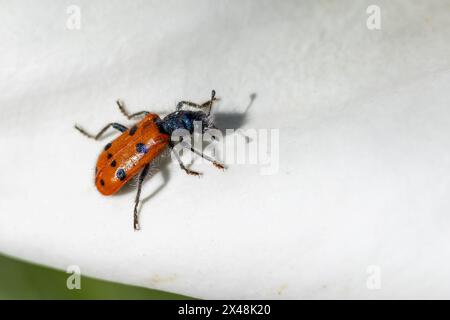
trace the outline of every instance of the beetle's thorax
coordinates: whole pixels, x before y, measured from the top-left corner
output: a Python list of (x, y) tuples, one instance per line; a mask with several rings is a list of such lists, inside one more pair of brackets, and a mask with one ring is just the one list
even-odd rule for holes
[(201, 122), (202, 133), (210, 126), (210, 119), (209, 115), (201, 111), (180, 110), (169, 114), (162, 119), (157, 122), (157, 124), (162, 132), (171, 135), (175, 130), (182, 129), (189, 131), (191, 133), (193, 133), (195, 126), (195, 122)]

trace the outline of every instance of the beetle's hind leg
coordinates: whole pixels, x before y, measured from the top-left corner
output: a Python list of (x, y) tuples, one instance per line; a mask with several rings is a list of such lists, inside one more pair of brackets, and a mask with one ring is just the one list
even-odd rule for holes
[(134, 118), (147, 115), (150, 112), (146, 111), (142, 111), (131, 114), (126, 110), (125, 103), (121, 100), (117, 100), (116, 102), (122, 114), (130, 120), (134, 119)]
[(127, 127), (121, 124), (117, 123), (110, 123), (107, 125), (102, 129), (95, 135), (89, 133), (82, 128), (76, 124), (75, 127), (79, 132), (89, 138), (96, 140), (100, 139), (102, 135), (106, 132), (108, 128), (112, 127), (117, 130), (123, 133), (124, 132), (129, 129)]
[(140, 196), (143, 182), (145, 179), (149, 171), (150, 164), (147, 164), (142, 170), (139, 175), (138, 179), (137, 192), (135, 200), (134, 212), (133, 219), (133, 224), (134, 230), (140, 230), (138, 213), (137, 209), (140, 201)]

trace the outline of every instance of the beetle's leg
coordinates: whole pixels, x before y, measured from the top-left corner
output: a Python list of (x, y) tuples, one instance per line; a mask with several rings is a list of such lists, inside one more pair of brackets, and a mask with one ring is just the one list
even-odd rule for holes
[[(211, 94), (211, 98), (208, 105), (208, 115), (210, 114), (213, 103), (213, 102), (215, 99), (215, 94), (216, 94), (215, 90), (212, 90)], [(206, 104), (205, 102), (204, 104)]]
[(121, 124), (117, 123), (110, 123), (107, 125), (102, 129), (95, 135), (91, 134), (87, 132), (79, 126), (75, 124), (75, 128), (81, 133), (87, 137), (92, 139), (97, 140), (105, 133), (108, 128), (112, 127), (117, 130), (121, 132), (124, 132), (129, 129), (125, 126)]
[(191, 170), (188, 169), (183, 163), (176, 151), (171, 146), (171, 151), (172, 151), (179, 164), (181, 169), (185, 171), (188, 175), (200, 176), (201, 174), (201, 173)]
[(131, 114), (126, 110), (124, 102), (120, 100), (117, 100), (116, 102), (122, 114), (130, 120), (140, 116), (146, 115), (150, 112), (146, 111), (142, 111)]
[(199, 104), (189, 101), (181, 101), (179, 102), (178, 103), (176, 108), (177, 112), (179, 110), (185, 105), (200, 109), (203, 107)]
[(192, 147), (182, 142), (180, 142), (184, 148), (188, 149), (192, 152), (200, 156), (204, 159), (211, 162), (216, 168), (221, 169), (225, 169), (225, 166), (216, 160), (209, 156), (203, 153), (196, 150)]
[(195, 102), (185, 101), (180, 101), (177, 105), (176, 109), (177, 111), (179, 110), (185, 105), (196, 108), (200, 109), (209, 108), (208, 115), (210, 111), (213, 103), (213, 101), (214, 101), (220, 100), (217, 98), (215, 98), (215, 92), (216, 91), (212, 90), (211, 95), (211, 99), (201, 104), (193, 103)]
[(134, 214), (133, 219), (133, 224), (134, 230), (138, 230), (140, 229), (138, 215), (137, 209), (140, 201), (140, 196), (143, 182), (148, 173), (150, 165), (151, 164), (147, 164), (142, 170), (139, 175), (138, 180), (137, 192), (135, 200)]

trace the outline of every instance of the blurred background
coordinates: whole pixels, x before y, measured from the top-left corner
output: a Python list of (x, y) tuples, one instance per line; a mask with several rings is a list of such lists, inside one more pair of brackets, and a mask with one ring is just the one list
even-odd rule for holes
[(40, 266), (15, 259), (0, 254), (0, 299), (190, 299), (188, 297), (156, 290), (152, 290), (109, 282), (86, 277), (81, 277), (81, 290), (75, 289), (69, 290), (66, 285), (67, 279), (71, 274)]

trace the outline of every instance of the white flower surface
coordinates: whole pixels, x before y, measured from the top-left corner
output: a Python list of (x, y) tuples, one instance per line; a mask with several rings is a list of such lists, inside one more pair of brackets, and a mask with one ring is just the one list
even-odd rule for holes
[[(450, 298), (450, 41), (449, 1), (132, 1), (75, 1), (72, 8), (62, 1), (5, 1), (0, 2), (0, 109), (0, 252), (64, 270), (71, 265), (78, 265), (84, 275), (204, 298)], [(213, 88), (221, 99), (213, 110), (220, 125), (244, 129), (279, 129), (278, 171), (264, 175), (258, 165), (229, 164), (225, 173), (206, 163), (196, 161), (190, 168), (204, 173), (201, 179), (184, 174), (175, 161), (166, 161), (142, 189), (141, 231), (132, 231), (132, 215), (135, 190), (132, 185), (115, 196), (101, 196), (93, 184), (95, 162), (104, 145), (117, 135), (112, 133), (99, 143), (85, 138), (72, 127), (76, 122), (93, 132), (112, 120), (130, 126), (114, 104), (121, 97), (132, 111), (148, 110), (166, 114), (174, 110), (178, 100), (206, 101)], [(371, 16), (370, 5), (379, 6), (380, 29), (367, 28)]]

